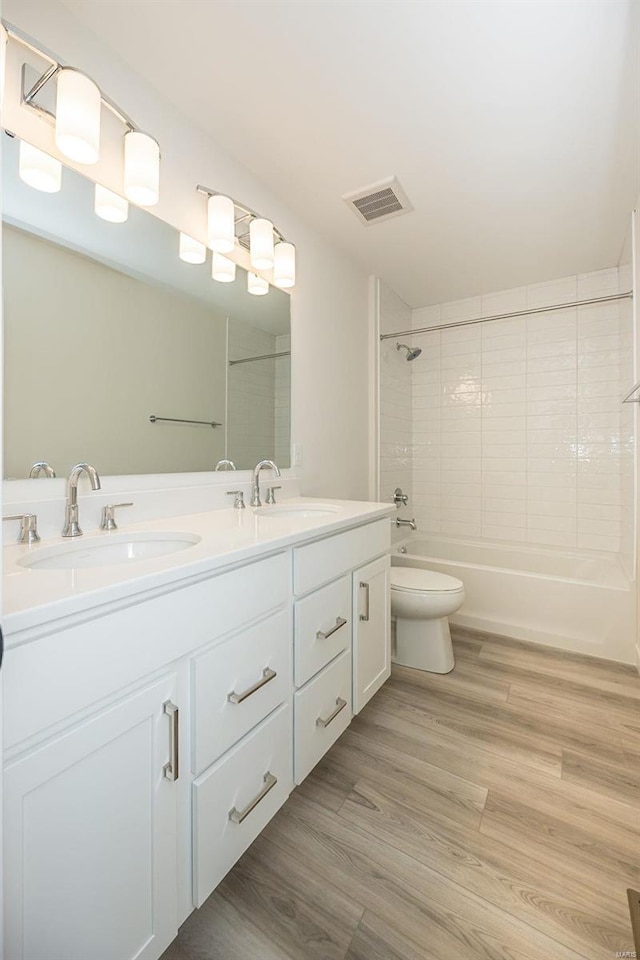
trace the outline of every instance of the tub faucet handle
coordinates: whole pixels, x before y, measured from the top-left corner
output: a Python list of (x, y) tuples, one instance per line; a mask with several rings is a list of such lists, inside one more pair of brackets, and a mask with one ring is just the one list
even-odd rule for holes
[(393, 501), (398, 509), (402, 506), (406, 506), (408, 503), (408, 495), (405, 494), (400, 487), (397, 487), (394, 492), (393, 497)]

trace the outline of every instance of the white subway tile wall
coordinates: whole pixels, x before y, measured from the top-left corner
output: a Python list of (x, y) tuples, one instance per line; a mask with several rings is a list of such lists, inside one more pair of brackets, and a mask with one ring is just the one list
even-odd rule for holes
[[(399, 511), (398, 516), (405, 518), (411, 516), (414, 505), (412, 482), (413, 463), (412, 382), (412, 368), (423, 359), (407, 363), (405, 351), (397, 352), (395, 339), (381, 341), (380, 362), (380, 459), (379, 498), (390, 503), (395, 489), (399, 486), (410, 498), (409, 509)], [(407, 329), (411, 328), (412, 310), (391, 290), (380, 281), (380, 322), (381, 332)]]
[[(629, 301), (572, 308), (423, 334), (413, 342), (423, 348), (423, 356), (399, 369), (402, 387), (389, 375), (390, 363), (384, 360), (394, 341), (383, 341), (381, 390), (384, 489), (392, 487), (401, 463), (389, 453), (406, 449), (408, 419), (413, 423), (411, 456), (402, 458), (402, 477), (410, 471), (414, 510), (421, 532), (560, 547), (626, 553), (631, 558), (633, 538), (633, 409), (620, 405), (621, 396), (632, 384), (632, 319)], [(413, 311), (413, 328), (597, 297), (629, 289), (627, 277), (614, 268)], [(407, 367), (411, 382), (411, 402), (406, 398)]]
[[(227, 447), (228, 455), (239, 469), (250, 469), (261, 459), (274, 456), (276, 427), (274, 414), (276, 390), (275, 375), (276, 360), (267, 360), (231, 366), (228, 370), (227, 433)], [(235, 319), (228, 324), (229, 359), (236, 359), (273, 353), (276, 349), (276, 337)]]

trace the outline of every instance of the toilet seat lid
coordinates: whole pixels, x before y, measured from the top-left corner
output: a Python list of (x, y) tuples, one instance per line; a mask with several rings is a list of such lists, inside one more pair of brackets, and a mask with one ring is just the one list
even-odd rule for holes
[(451, 592), (463, 589), (463, 582), (457, 578), (431, 570), (406, 566), (393, 566), (391, 570), (391, 587), (396, 590), (412, 592)]

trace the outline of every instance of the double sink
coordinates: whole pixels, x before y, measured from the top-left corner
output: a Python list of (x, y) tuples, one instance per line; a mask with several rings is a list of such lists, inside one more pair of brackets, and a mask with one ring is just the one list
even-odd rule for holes
[[(21, 566), (34, 570), (66, 570), (95, 568), (117, 564), (147, 560), (187, 550), (199, 543), (202, 539), (195, 533), (150, 531), (148, 532), (114, 533), (99, 537), (39, 548), (17, 561)], [(341, 508), (337, 505), (298, 502), (294, 504), (286, 504), (253, 510), (254, 516), (264, 520), (293, 518), (302, 519), (312, 519), (339, 513)]]

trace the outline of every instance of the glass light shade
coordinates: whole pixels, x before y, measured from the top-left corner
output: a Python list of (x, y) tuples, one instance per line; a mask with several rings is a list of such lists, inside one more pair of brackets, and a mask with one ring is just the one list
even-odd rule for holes
[(289, 288), (295, 286), (296, 274), (295, 249), (294, 245), (284, 241), (276, 244), (274, 252), (273, 283), (280, 288)]
[(266, 270), (273, 268), (274, 258), (274, 248), (273, 225), (271, 221), (261, 218), (255, 218), (250, 223), (250, 257), (251, 265), (257, 270)]
[(220, 195), (209, 196), (208, 205), (208, 244), (211, 250), (224, 254), (232, 252), (235, 244), (235, 207), (233, 202), (230, 198)]
[(129, 131), (124, 138), (124, 191), (127, 198), (132, 202), (140, 206), (151, 206), (157, 204), (159, 197), (160, 152), (158, 143), (151, 137), (139, 131)]
[(21, 140), (19, 151), (19, 177), (28, 185), (44, 192), (51, 193), (57, 192), (61, 189), (62, 171), (62, 166), (60, 162), (48, 154)]
[(257, 296), (261, 296), (267, 294), (269, 290), (269, 285), (268, 281), (256, 274), (248, 271), (248, 276), (247, 285), (249, 293)]
[(182, 260), (188, 263), (195, 264), (200, 264), (205, 262), (206, 258), (206, 246), (188, 235), (181, 232), (179, 236), (179, 255)]
[(97, 162), (99, 154), (101, 108), (101, 97), (99, 88), (91, 79), (78, 71), (70, 68), (62, 68), (57, 75), (56, 119), (55, 124), (55, 141), (60, 152), (72, 160), (84, 164), (92, 164)]
[(219, 282), (233, 282), (236, 277), (236, 263), (218, 252), (214, 251), (212, 257), (212, 278)]
[(99, 184), (95, 184), (95, 189), (94, 210), (97, 215), (108, 222), (119, 223), (125, 222), (128, 217), (128, 204), (127, 200)]

